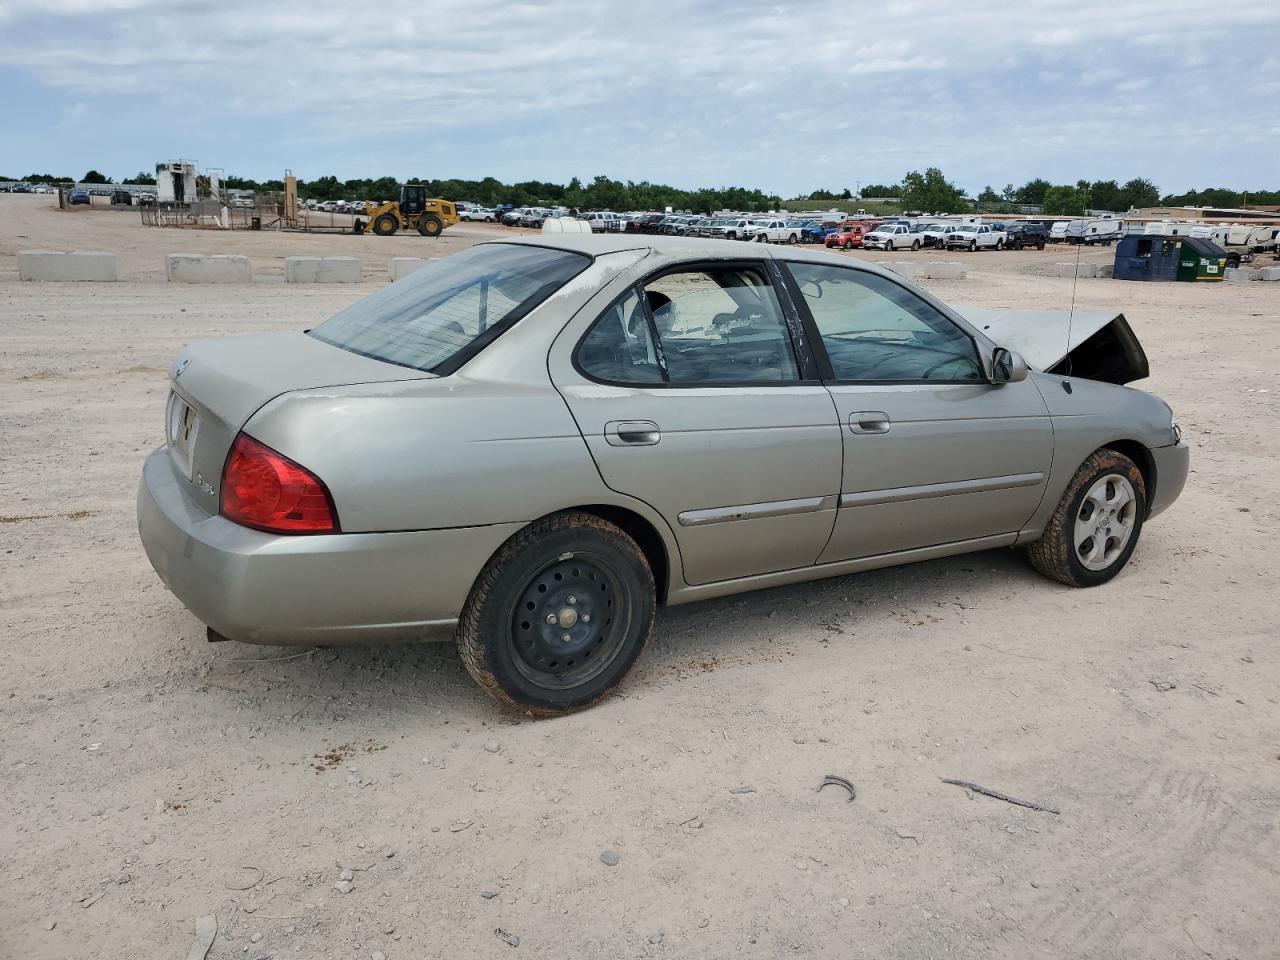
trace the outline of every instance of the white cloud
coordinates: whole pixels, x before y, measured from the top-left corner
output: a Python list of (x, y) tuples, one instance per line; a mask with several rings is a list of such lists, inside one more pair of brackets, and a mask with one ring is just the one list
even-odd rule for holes
[[(1077, 1), (1011, 0), (960, 5), (921, 0), (872, 5), (823, 0), (788, 3), (666, 0), (621, 4), (576, 0), (516, 4), (495, 0), (321, 4), (292, 0), (181, 4), (148, 0), (0, 0), (0, 71), (19, 79), (55, 116), (73, 102), (91, 105), (82, 140), (64, 140), (56, 131), (0, 130), (0, 156), (35, 167), (112, 163), (129, 170), (196, 147), (208, 162), (261, 176), (289, 165), (304, 175), (382, 173), (560, 179), (597, 173), (695, 183), (751, 183), (779, 191), (900, 177), (907, 167), (935, 163), (968, 187), (1020, 179), (1150, 175), (1172, 187), (1273, 178), (1274, 164), (1258, 158), (1228, 166), (1225, 138), (1277, 126), (1276, 99), (1224, 97), (1223, 76), (1240, 62), (1266, 63), (1280, 27), (1280, 4), (1216, 8), (1210, 18), (1194, 0)], [(1191, 129), (1208, 144), (1182, 140)]]

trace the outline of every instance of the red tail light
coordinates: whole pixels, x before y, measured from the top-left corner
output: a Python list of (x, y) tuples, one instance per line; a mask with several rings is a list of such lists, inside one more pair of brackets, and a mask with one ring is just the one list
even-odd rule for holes
[(329, 492), (321, 480), (302, 466), (241, 432), (237, 437), (227, 460), (221, 483), (221, 514), (235, 523), (273, 533), (330, 533), (339, 531), (337, 515)]

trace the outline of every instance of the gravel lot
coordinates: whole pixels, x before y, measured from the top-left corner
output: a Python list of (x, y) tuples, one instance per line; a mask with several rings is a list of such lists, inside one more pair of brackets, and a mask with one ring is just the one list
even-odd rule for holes
[[(205, 642), (203, 629), (159, 583), (137, 542), (133, 500), (143, 456), (162, 441), (166, 365), (187, 341), (210, 336), (307, 327), (383, 284), (389, 257), (453, 251), (498, 228), (457, 226), (441, 240), (146, 230), (135, 213), (50, 209), (47, 197), (0, 196), (0, 681), (0, 758), (5, 816), (0, 826), (0, 958), (185, 957), (198, 916), (218, 917), (211, 958), (704, 957), (1279, 957), (1275, 903), (1280, 901), (1280, 652), (1277, 643), (1277, 505), (1280, 489), (1280, 284), (1150, 284), (1079, 280), (1077, 307), (1123, 309), (1151, 357), (1150, 388), (1171, 402), (1193, 447), (1193, 472), (1182, 500), (1148, 528), (1128, 570), (1105, 588), (1077, 592), (1043, 580), (1004, 550), (661, 611), (653, 644), (620, 695), (584, 715), (527, 723), (502, 715), (470, 682), (449, 645), (302, 651)], [(958, 304), (1067, 308), (1072, 282), (1046, 276), (1063, 251), (953, 254), (971, 267), (968, 280), (925, 285)], [(120, 284), (20, 284), (15, 251), (43, 247), (115, 250), (121, 257)], [(261, 280), (248, 288), (164, 284), (164, 252), (248, 253)], [(364, 256), (366, 283), (286, 288), (282, 257), (320, 252)], [(963, 778), (1061, 810), (1057, 817), (971, 794), (939, 778)], [(858, 799), (817, 786), (828, 772), (854, 781)]]

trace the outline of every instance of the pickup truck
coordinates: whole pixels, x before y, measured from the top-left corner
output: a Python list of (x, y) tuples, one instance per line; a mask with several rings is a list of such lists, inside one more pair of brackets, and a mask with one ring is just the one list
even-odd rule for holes
[(493, 222), (495, 218), (495, 212), (491, 209), (477, 206), (473, 206), (459, 212), (459, 219), (466, 222), (478, 221), (479, 222)]
[(1020, 250), (1028, 246), (1033, 246), (1040, 250), (1045, 249), (1048, 235), (1047, 231), (1043, 224), (1032, 222), (1014, 222), (1006, 225), (1006, 247), (1016, 250)]
[(863, 237), (863, 247), (867, 249), (883, 249), (889, 251), (908, 248), (915, 250), (919, 250), (922, 244), (920, 236), (911, 232), (911, 227), (901, 222), (891, 224), (883, 224)]
[(863, 246), (864, 234), (863, 227), (857, 223), (845, 225), (827, 235), (824, 242), (827, 248), (841, 248), (846, 250)]
[(716, 221), (708, 230), (707, 236), (718, 238), (734, 240), (750, 240), (756, 237), (755, 223), (748, 218), (726, 218)]
[(1004, 231), (995, 229), (989, 224), (961, 224), (957, 229), (946, 235), (944, 242), (946, 250), (963, 249), (974, 251), (981, 249), (1003, 250), (1005, 236)]
[(760, 242), (785, 243), (793, 244), (798, 243), (801, 229), (799, 226), (791, 227), (786, 220), (780, 219), (754, 221), (754, 239)]

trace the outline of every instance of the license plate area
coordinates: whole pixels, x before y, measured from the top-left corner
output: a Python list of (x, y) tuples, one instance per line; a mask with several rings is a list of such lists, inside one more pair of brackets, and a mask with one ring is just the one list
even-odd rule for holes
[(190, 481), (192, 477), (193, 463), (192, 456), (199, 427), (199, 417), (195, 410), (177, 393), (171, 392), (167, 412), (167, 428), (166, 432), (169, 452), (173, 461), (185, 478)]

